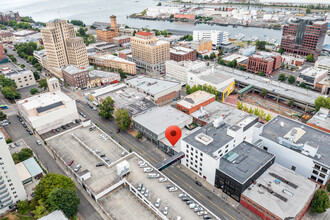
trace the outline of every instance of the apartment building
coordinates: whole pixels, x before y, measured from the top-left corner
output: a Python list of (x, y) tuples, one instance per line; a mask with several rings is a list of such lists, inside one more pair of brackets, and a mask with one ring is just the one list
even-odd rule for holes
[(133, 62), (129, 61), (117, 56), (107, 53), (88, 53), (88, 55), (89, 63), (97, 65), (101, 67), (104, 67), (118, 71), (120, 69), (129, 74), (135, 75), (136, 73), (136, 64)]
[(7, 31), (3, 32), (0, 32), (0, 42), (6, 42), (10, 43), (8, 42), (13, 42), (15, 39), (15, 37), (13, 33), (9, 32), (5, 32)]
[(1, 70), (3, 75), (7, 78), (14, 80), (16, 84), (18, 89), (28, 87), (37, 84), (37, 83), (31, 70), (22, 70), (22, 71), (10, 69), (9, 67), (5, 66), (3, 66)]
[(98, 29), (96, 30), (97, 38), (98, 41), (110, 42), (114, 42), (114, 38), (119, 36), (117, 24), (116, 17), (115, 15), (110, 16), (111, 26), (106, 28)]
[(165, 62), (170, 59), (170, 42), (162, 40), (157, 40), (154, 32), (148, 32), (140, 31), (135, 34), (135, 37), (131, 37), (131, 41), (132, 57), (134, 62), (140, 67), (145, 68), (147, 72), (156, 73), (164, 73)]
[(27, 195), (13, 160), (5, 140), (5, 136), (0, 132), (0, 190), (0, 215), (11, 209), (16, 204), (20, 201), (23, 201), (27, 199)]
[(194, 41), (203, 40), (210, 40), (212, 41), (212, 45), (217, 46), (229, 44), (229, 33), (218, 30), (194, 30), (193, 33), (193, 39)]
[(253, 135), (252, 143), (270, 153), (274, 154), (276, 157), (275, 162), (293, 171), (322, 185), (324, 185), (330, 180), (330, 163), (329, 159), (330, 153), (329, 151), (330, 147), (330, 134), (323, 131), (294, 120), (279, 115), (260, 128), (260, 130)]
[(295, 20), (289, 23), (284, 25), (280, 47), (286, 52), (303, 56), (308, 56), (306, 55), (312, 54), (316, 57), (321, 53), (327, 30), (329, 24), (322, 18), (306, 17), (302, 17)]
[[(42, 37), (45, 49), (47, 64), (42, 67), (47, 67), (49, 71), (59, 78), (62, 78), (62, 73), (61, 68), (66, 65), (70, 64), (78, 66), (85, 67), (89, 65), (88, 60), (86, 47), (82, 38), (76, 36), (73, 24), (68, 24), (66, 20), (61, 20), (57, 19), (46, 23), (46, 28), (41, 29)], [(43, 65), (44, 61), (39, 64)]]
[(170, 60), (166, 61), (166, 77), (170, 79), (173, 79), (182, 83), (182, 84), (186, 84), (187, 82), (187, 78), (188, 72), (193, 70), (201, 68), (205, 66), (205, 63), (200, 61), (192, 61), (194, 62), (189, 61), (185, 61), (177, 62), (173, 60)]
[(88, 69), (84, 67), (81, 67), (79, 68), (73, 65), (69, 65), (62, 69), (62, 74), (65, 82), (71, 86), (77, 89), (81, 89), (86, 88), (89, 86), (89, 80), (90, 82), (89, 76)]
[(193, 171), (201, 177), (207, 180), (210, 184), (214, 185), (216, 178), (216, 169), (219, 169), (221, 158), (237, 146), (244, 141), (251, 142), (254, 128), (258, 123), (258, 117), (253, 115), (247, 115), (249, 116), (243, 117), (234, 125), (230, 125), (223, 121), (223, 117), (221, 116), (212, 123), (208, 124), (182, 139), (181, 144), (181, 150), (186, 156), (181, 161), (182, 164)]
[(270, 74), (275, 71), (279, 69), (281, 65), (281, 59), (282, 59), (280, 54), (276, 53), (264, 52), (262, 51), (249, 56), (248, 60), (248, 64), (247, 71), (249, 71), (255, 73), (262, 72), (265, 74)]
[(196, 59), (196, 51), (188, 48), (182, 47), (175, 47), (170, 49), (170, 59), (178, 62), (186, 60), (195, 61)]

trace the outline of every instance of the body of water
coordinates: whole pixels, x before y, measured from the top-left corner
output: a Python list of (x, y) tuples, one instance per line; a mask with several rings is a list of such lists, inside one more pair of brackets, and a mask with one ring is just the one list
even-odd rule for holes
[[(19, 11), (21, 16), (32, 16), (33, 20), (45, 22), (57, 18), (66, 19), (68, 20), (77, 19), (81, 20), (87, 24), (91, 24), (96, 21), (105, 22), (110, 22), (110, 16), (114, 14), (117, 16), (117, 22), (120, 24), (126, 24), (130, 26), (139, 28), (143, 27), (151, 29), (169, 29), (189, 31), (198, 30), (208, 30), (213, 29), (227, 31), (233, 36), (241, 33), (248, 37), (259, 37), (260, 41), (272, 37), (278, 38), (277, 44), (280, 42), (282, 31), (278, 30), (249, 27), (240, 27), (234, 28), (231, 26), (212, 26), (204, 24), (199, 24), (180, 22), (156, 21), (133, 19), (128, 18), (129, 15), (157, 5), (160, 0), (12, 0), (6, 1), (2, 2), (1, 11), (11, 10), (14, 11)], [(330, 44), (330, 37), (326, 36), (325, 44)]]

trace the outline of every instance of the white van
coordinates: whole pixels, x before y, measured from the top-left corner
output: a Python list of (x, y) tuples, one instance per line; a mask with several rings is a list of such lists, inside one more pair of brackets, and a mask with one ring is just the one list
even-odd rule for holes
[(149, 173), (153, 171), (153, 168), (147, 167), (149, 168), (144, 168), (144, 173)]

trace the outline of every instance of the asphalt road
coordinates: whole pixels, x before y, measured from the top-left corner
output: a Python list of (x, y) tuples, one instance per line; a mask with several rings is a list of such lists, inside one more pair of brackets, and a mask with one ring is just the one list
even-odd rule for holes
[[(224, 201), (220, 198), (204, 187), (196, 186), (195, 180), (190, 176), (181, 170), (178, 165), (173, 165), (161, 171), (170, 178), (183, 189), (186, 191), (221, 219), (240, 219), (238, 220), (248, 219), (248, 218), (240, 214), (237, 210), (230, 206)], [(108, 134), (115, 140), (122, 143), (122, 146), (126, 148), (127, 150), (131, 149), (139, 154), (143, 157), (154, 166), (160, 164), (164, 159), (164, 153), (155, 147), (155, 145), (142, 143), (134, 137), (125, 131), (121, 131), (120, 133), (116, 133), (117, 127), (113, 120), (106, 120), (99, 116), (97, 111), (95, 111), (89, 107), (82, 101), (77, 104), (78, 110), (84, 112), (93, 122), (98, 124), (102, 130), (103, 130)]]
[[(10, 122), (11, 120), (11, 124), (5, 127), (8, 134), (9, 134), (13, 141), (16, 141), (22, 139), (26, 142), (28, 146), (32, 149), (39, 159), (49, 172), (54, 173), (63, 174), (61, 175), (66, 175), (46, 149), (45, 150), (43, 146), (39, 146), (35, 143), (37, 139), (33, 135), (29, 135), (16, 116), (14, 115), (8, 117)], [(77, 188), (77, 194), (80, 199), (80, 203), (78, 211), (83, 218), (87, 220), (102, 220), (102, 218), (81, 192)], [(13, 108), (12, 106), (9, 108)]]

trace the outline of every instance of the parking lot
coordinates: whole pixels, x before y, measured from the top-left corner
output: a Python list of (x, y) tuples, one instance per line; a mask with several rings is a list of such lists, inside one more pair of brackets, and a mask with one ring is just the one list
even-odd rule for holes
[(101, 198), (99, 201), (106, 210), (109, 210), (110, 215), (114, 219), (136, 219), (151, 220), (158, 219), (154, 213), (150, 210), (143, 206), (143, 204), (136, 198), (134, 194), (132, 194), (127, 186), (121, 186), (114, 191)]
[[(118, 177), (116, 165), (124, 160), (128, 162), (130, 167), (130, 171), (126, 178), (127, 182), (136, 188), (142, 183), (145, 188), (144, 190), (149, 190), (149, 196), (139, 193), (137, 194), (143, 199), (154, 205), (158, 197), (161, 201), (159, 211), (163, 213), (166, 206), (168, 206), (168, 212), (165, 216), (169, 219), (175, 219), (179, 216), (184, 219), (201, 219), (203, 216), (198, 216), (194, 209), (190, 207), (178, 196), (183, 193), (175, 185), (168, 180), (165, 182), (159, 182), (158, 178), (148, 178), (148, 174), (154, 173), (159, 175), (159, 179), (164, 176), (153, 168), (145, 161), (136, 154), (129, 154), (119, 145), (113, 141), (100, 130), (96, 128), (90, 132), (91, 126), (77, 128), (50, 139), (46, 141), (61, 159), (62, 158), (66, 163), (75, 160), (69, 169), (74, 169), (79, 163), (81, 167), (77, 174), (85, 174), (89, 172), (92, 178), (85, 179), (84, 183), (94, 195), (103, 195), (99, 200), (105, 210), (116, 219), (132, 219), (137, 216), (142, 219), (149, 219), (149, 217), (145, 218), (146, 215), (155, 220), (156, 215), (153, 211), (151, 214), (151, 207), (149, 208), (145, 205), (132, 193), (126, 192), (127, 190), (121, 186), (114, 190), (103, 193), (115, 184)], [(140, 207), (133, 216), (129, 216), (135, 212), (129, 213), (124, 218), (122, 213), (127, 211), (127, 207)], [(168, 185), (171, 185), (177, 189), (172, 192), (169, 192)], [(106, 164), (96, 168), (96, 164), (100, 162)], [(154, 169), (148, 173), (143, 170), (146, 168)], [(104, 158), (109, 158), (111, 162), (105, 163)], [(146, 167), (140, 167), (139, 163), (144, 162)], [(188, 195), (186, 196), (194, 203), (196, 203)], [(100, 158), (101, 153), (106, 155)], [(124, 203), (128, 206), (120, 206)], [(135, 200), (129, 199), (134, 197)], [(127, 153), (124, 156), (123, 152)], [(135, 203), (141, 204), (139, 206)]]

